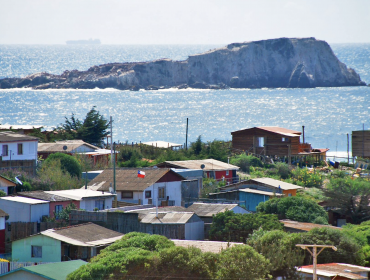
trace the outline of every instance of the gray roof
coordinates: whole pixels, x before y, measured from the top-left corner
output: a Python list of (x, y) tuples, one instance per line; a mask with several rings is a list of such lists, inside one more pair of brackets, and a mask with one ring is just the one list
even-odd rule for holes
[(160, 224), (186, 224), (195, 214), (191, 212), (159, 212), (158, 215), (158, 219), (156, 213), (154, 212), (155, 213), (151, 213), (147, 214), (142, 218), (141, 223)]
[(21, 196), (31, 198), (39, 199), (47, 201), (70, 201), (73, 199), (65, 197), (53, 194), (50, 194), (43, 191), (29, 191), (27, 192), (17, 192), (18, 196)]
[[(188, 210), (184, 207), (180, 206), (170, 206), (166, 207), (160, 207), (158, 208), (158, 212), (162, 213), (181, 212), (188, 212), (193, 213), (193, 211)], [(152, 207), (150, 208), (136, 209), (124, 211), (127, 213), (137, 213), (139, 214), (139, 218), (141, 219), (145, 216), (151, 213), (156, 213), (156, 207)]]
[(234, 208), (238, 206), (238, 204), (227, 204), (207, 203), (194, 203), (189, 207), (186, 210), (191, 211), (195, 213), (200, 217), (211, 217), (221, 212), (224, 212), (228, 210), (232, 210)]
[[(92, 150), (96, 150), (100, 149), (100, 148), (85, 142), (82, 140), (66, 140), (62, 141), (57, 141), (54, 143), (38, 143), (38, 152), (47, 152), (45, 153), (51, 152), (49, 153), (56, 152), (72, 152), (78, 148), (82, 146), (86, 146)], [(65, 151), (64, 147), (68, 147)]]
[(250, 179), (250, 181), (252, 181), (260, 183), (271, 186), (277, 188), (279, 188), (279, 185), (282, 190), (286, 190), (301, 189), (302, 187), (289, 183), (283, 181), (277, 180), (270, 178), (256, 178), (254, 179)]
[(30, 136), (23, 134), (17, 133), (10, 131), (2, 131), (4, 132), (0, 132), (0, 142), (12, 142), (31, 141), (38, 141), (38, 138), (36, 137)]

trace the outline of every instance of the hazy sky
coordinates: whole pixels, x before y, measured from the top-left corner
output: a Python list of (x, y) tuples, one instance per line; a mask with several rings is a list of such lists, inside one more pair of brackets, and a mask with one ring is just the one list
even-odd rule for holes
[(222, 0), (103, 0), (0, 0), (0, 44), (65, 44), (66, 40), (98, 38), (105, 44), (225, 44), (229, 43), (281, 37), (314, 37), (333, 43), (353, 43), (370, 42), (370, 0)]

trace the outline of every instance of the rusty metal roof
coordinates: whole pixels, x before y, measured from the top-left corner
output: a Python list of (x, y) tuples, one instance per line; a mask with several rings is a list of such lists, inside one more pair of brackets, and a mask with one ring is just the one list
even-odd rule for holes
[(173, 161), (166, 161), (157, 165), (159, 167), (166, 167), (190, 169), (201, 169), (202, 165), (206, 166), (202, 169), (205, 171), (212, 171), (233, 170), (237, 170), (241, 169), (237, 166), (213, 159), (206, 159), (202, 160), (195, 160)]
[[(368, 279), (368, 277), (364, 277), (356, 273), (366, 272), (370, 272), (370, 268), (359, 266), (347, 264), (339, 263), (329, 263), (327, 264), (317, 264), (317, 275), (325, 276), (330, 277), (335, 277), (337, 276), (342, 277), (346, 279)], [(304, 273), (313, 274), (313, 265), (309, 265), (307, 266), (297, 267), (297, 271)]]
[(284, 227), (289, 228), (295, 229), (303, 231), (309, 231), (315, 228), (320, 228), (327, 227), (335, 229), (342, 230), (342, 228), (328, 225), (316, 224), (312, 223), (308, 223), (300, 222), (289, 220), (280, 220), (284, 225)]
[(194, 247), (199, 249), (203, 252), (206, 252), (219, 253), (223, 250), (227, 249), (227, 248), (236, 246), (237, 245), (245, 245), (242, 243), (230, 242), (210, 241), (205, 241), (185, 240), (180, 240), (172, 239), (176, 246), (179, 246), (187, 248), (190, 247)]
[[(172, 170), (165, 168), (144, 168), (140, 169), (136, 168), (132, 168), (128, 169), (116, 169), (116, 191), (144, 191), (148, 187), (152, 185), (158, 181), (169, 172), (173, 173), (174, 176), (178, 177), (180, 181), (186, 179)], [(91, 181), (89, 182), (88, 187), (91, 189), (95, 189), (101, 191), (108, 191), (110, 186), (114, 187), (113, 186), (113, 169), (106, 169), (100, 174)], [(137, 177), (138, 173), (138, 169), (145, 172), (145, 178), (141, 178)]]
[(30, 136), (23, 134), (17, 133), (10, 131), (2, 131), (4, 132), (0, 132), (0, 142), (12, 142), (31, 141), (38, 141), (38, 138), (36, 137)]
[(200, 217), (211, 217), (221, 212), (224, 212), (228, 210), (232, 210), (234, 208), (238, 206), (238, 204), (227, 204), (207, 203), (200, 203), (196, 202), (191, 205), (191, 206), (186, 209), (189, 211), (191, 211), (195, 213)]

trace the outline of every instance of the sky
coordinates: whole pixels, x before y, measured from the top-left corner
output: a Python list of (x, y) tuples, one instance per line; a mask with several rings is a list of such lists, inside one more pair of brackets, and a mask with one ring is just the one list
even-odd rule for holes
[(370, 0), (364, 0), (176, 0), (31, 0), (0, 0), (0, 44), (64, 44), (68, 40), (99, 38), (103, 44), (220, 44), (286, 37), (312, 37), (332, 43), (370, 43)]

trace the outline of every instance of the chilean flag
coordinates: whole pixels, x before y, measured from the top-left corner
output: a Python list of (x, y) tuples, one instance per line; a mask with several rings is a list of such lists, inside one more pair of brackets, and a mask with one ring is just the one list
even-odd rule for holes
[(137, 177), (144, 178), (145, 178), (145, 172), (139, 170), (138, 173)]

